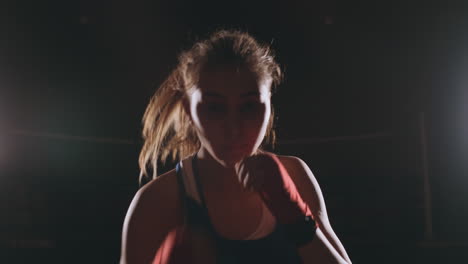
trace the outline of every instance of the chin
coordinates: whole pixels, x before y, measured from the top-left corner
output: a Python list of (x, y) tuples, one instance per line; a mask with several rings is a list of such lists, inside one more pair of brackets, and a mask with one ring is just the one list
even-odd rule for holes
[(218, 155), (218, 157), (224, 167), (234, 167), (235, 164), (239, 162), (244, 158), (250, 155), (249, 154), (249, 153), (245, 151), (241, 152), (230, 152), (220, 153), (220, 155)]

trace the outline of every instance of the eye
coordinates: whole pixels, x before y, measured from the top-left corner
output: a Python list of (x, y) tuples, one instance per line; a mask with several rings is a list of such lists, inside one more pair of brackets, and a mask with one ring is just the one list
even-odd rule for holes
[(258, 109), (259, 105), (258, 103), (252, 102), (246, 102), (248, 103), (244, 103), (241, 107), (241, 111), (244, 112), (252, 112)]
[(224, 106), (220, 104), (211, 103), (206, 106), (207, 111), (211, 113), (222, 113), (226, 111), (224, 110), (226, 110)]

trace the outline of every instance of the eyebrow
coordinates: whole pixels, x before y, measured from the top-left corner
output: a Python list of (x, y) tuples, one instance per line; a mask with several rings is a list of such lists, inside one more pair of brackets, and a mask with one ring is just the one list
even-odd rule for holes
[[(204, 95), (205, 96), (221, 98), (224, 98), (224, 96), (218, 93), (214, 92), (205, 92)], [(241, 97), (258, 96), (259, 94), (259, 92), (257, 91), (251, 91), (243, 94), (241, 94)]]

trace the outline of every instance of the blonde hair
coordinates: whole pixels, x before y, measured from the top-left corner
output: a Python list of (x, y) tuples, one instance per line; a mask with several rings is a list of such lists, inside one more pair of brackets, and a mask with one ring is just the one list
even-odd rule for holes
[[(185, 157), (198, 150), (202, 146), (188, 116), (183, 109), (182, 102), (188, 91), (197, 83), (200, 72), (205, 69), (212, 67), (227, 66), (246, 67), (260, 79), (272, 79), (271, 91), (280, 83), (282, 76), (281, 68), (276, 62), (272, 51), (269, 46), (258, 42), (250, 34), (236, 30), (220, 30), (213, 33), (207, 39), (196, 42), (189, 50), (180, 53), (178, 60), (178, 64), (168, 77), (160, 86), (150, 100), (142, 120), (143, 129), (142, 134), (144, 141), (139, 157), (140, 176), (139, 181), (141, 185), (144, 178), (148, 176), (148, 168), (152, 169), (152, 178), (157, 178), (157, 165), (159, 160), (164, 164), (170, 156), (172, 160)], [(267, 144), (273, 148), (276, 141), (276, 136), (273, 125), (274, 121), (274, 115), (273, 106), (271, 106), (271, 113), (265, 136), (260, 148)]]

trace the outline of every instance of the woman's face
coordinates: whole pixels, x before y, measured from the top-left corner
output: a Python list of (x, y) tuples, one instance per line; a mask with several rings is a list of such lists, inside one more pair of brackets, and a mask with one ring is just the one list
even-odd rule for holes
[(189, 101), (184, 101), (184, 108), (190, 115), (194, 126), (203, 147), (210, 153), (212, 157), (225, 167), (231, 167), (245, 157), (254, 153), (260, 145), (265, 135), (270, 113), (270, 91), (271, 81), (257, 81), (256, 75), (244, 68), (237, 70), (232, 67), (223, 67), (213, 70), (205, 70), (200, 75), (198, 84), (189, 95)]

